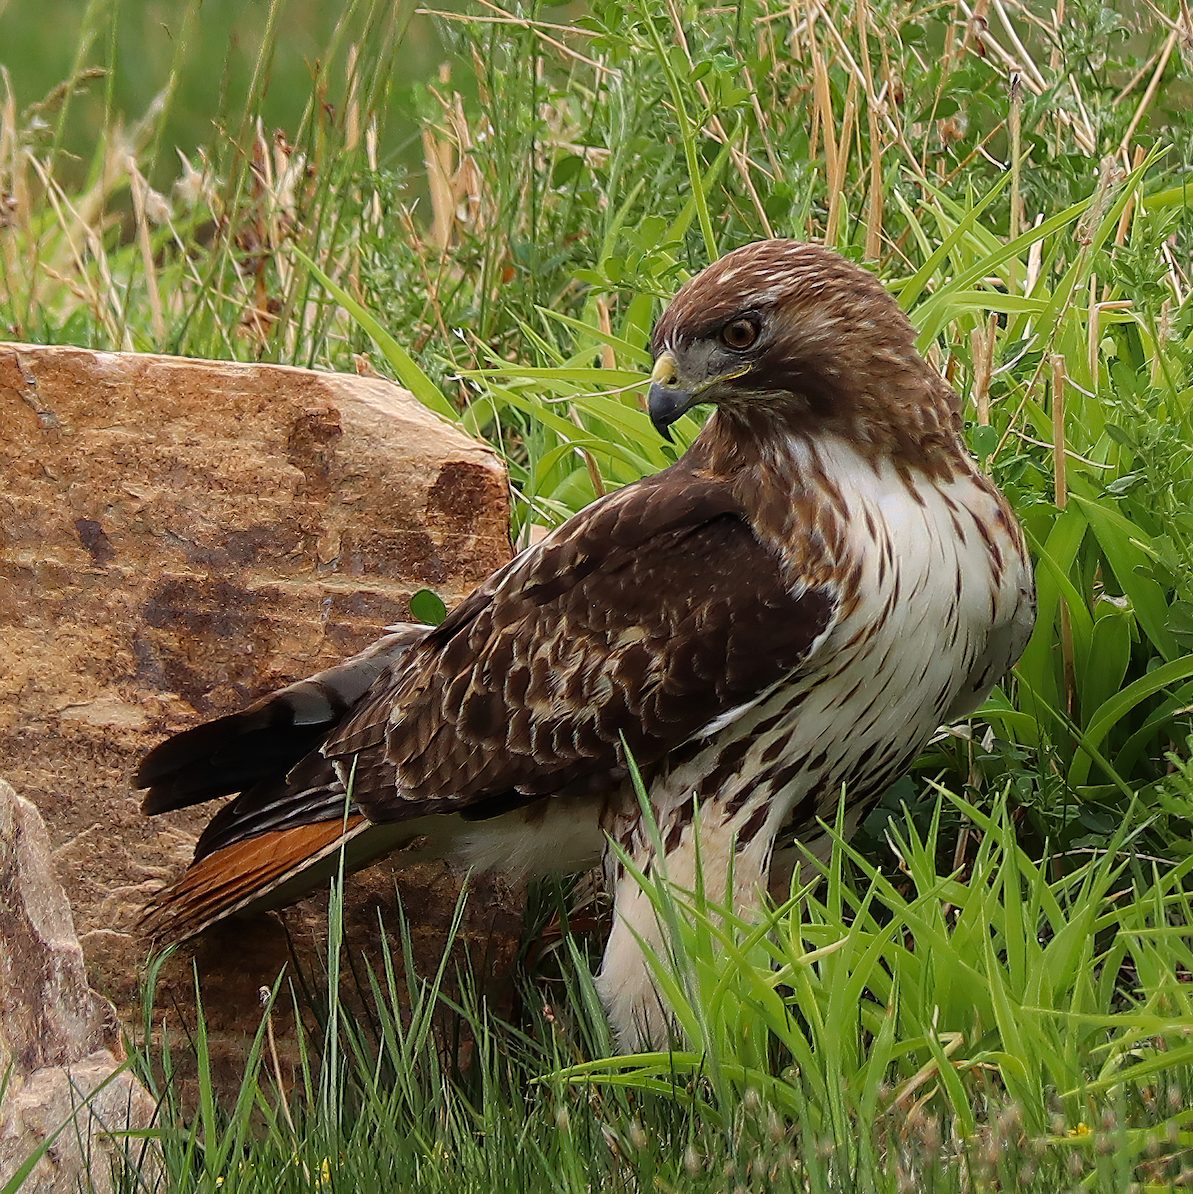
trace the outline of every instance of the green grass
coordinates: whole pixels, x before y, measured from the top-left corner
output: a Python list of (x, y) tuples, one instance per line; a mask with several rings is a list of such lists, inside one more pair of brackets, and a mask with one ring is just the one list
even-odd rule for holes
[[(487, 1013), (466, 976), (458, 999), (443, 995), (444, 971), (420, 982), (389, 955), (372, 981), (374, 1023), (357, 1022), (338, 1004), (322, 1010), (320, 1030), (303, 1039), (307, 1065), (299, 1082), (286, 1087), (271, 1060), (267, 1008), (237, 1098), (222, 1107), (210, 1093), (203, 1029), (192, 1042), (202, 1091), (197, 1109), (180, 1106), (170, 1079), (172, 1054), (150, 1036), (133, 1058), (162, 1102), (162, 1129), (155, 1136), (172, 1188), (240, 1191), (385, 1188), (440, 1190), (728, 1189), (851, 1190), (1090, 1189), (1162, 1188), (1187, 1179), (1193, 1133), (1193, 996), (1189, 867), (1159, 868), (1132, 849), (1141, 825), (1133, 818), (1098, 852), (1037, 863), (1020, 848), (1004, 801), (989, 815), (947, 796), (982, 837), (967, 867), (954, 873), (937, 869), (939, 819), (923, 837), (905, 821), (892, 832), (904, 868), (893, 880), (844, 845), (760, 925), (743, 923), (702, 892), (680, 893), (658, 878), (641, 880), (670, 934), (668, 954), (651, 962), (678, 1015), (671, 1051), (613, 1058), (583, 945), (571, 939), (554, 969), (526, 994), (527, 1019), (514, 1027)], [(446, 1004), (474, 1046), (461, 1072), (451, 1030), (435, 1035), (434, 1016)], [(334, 931), (327, 961), (333, 991), (343, 964)], [(142, 1176), (129, 1171), (122, 1188), (142, 1188)], [(332, 897), (332, 924), (338, 924), (339, 890)], [(405, 1020), (391, 1009), (409, 1003)]]
[[(271, 42), (266, 3), (231, 0), (203, 0), (202, 6), (165, 0), (58, 0), (53, 11), (55, 36), (47, 36), (45, 9), (24, 0), (0, 0), (0, 56), (19, 109), (54, 123), (59, 112), (60, 86), (81, 64), (93, 71), (74, 96), (61, 147), (84, 161), (96, 140), (124, 120), (134, 120), (149, 111), (168, 88), (170, 106), (155, 123), (163, 151), (149, 173), (154, 184), (166, 185), (177, 175), (177, 150), (193, 157), (198, 147), (209, 147), (227, 133), (224, 117), (245, 105), (262, 46)], [(254, 109), (268, 130), (294, 128), (306, 105), (317, 63), (344, 7), (324, 0), (289, 0), (284, 11), (286, 36), (277, 38), (270, 60), (268, 92), (260, 95)], [(408, 108), (415, 85), (429, 79), (447, 55), (434, 20), (410, 14), (390, 91), (390, 102)], [(409, 167), (422, 161), (416, 130), (396, 122), (382, 148)], [(82, 64), (77, 60), (81, 41), (90, 46)]]
[[(970, 446), (1009, 496), (1030, 537), (1040, 586), (1040, 622), (1018, 670), (971, 723), (939, 738), (827, 870), (760, 928), (728, 920), (702, 896), (647, 886), (673, 931), (658, 970), (683, 1014), (673, 1054), (614, 1060), (590, 984), (590, 943), (570, 938), (534, 973), (519, 1023), (500, 1025), (476, 999), (457, 1010), (478, 1048), (466, 1074), (446, 1063), (429, 1029), (438, 983), (426, 982), (412, 1026), (391, 1018), (388, 974), (378, 978), (379, 1038), (337, 1014), (311, 1042), (306, 1084), (283, 1094), (271, 1077), (266, 1036), (250, 1059), (239, 1111), (208, 1099), (192, 1118), (163, 1086), (162, 1144), (171, 1189), (371, 1188), (387, 1173), (418, 1189), (784, 1189), (1165, 1188), (1191, 1179), (1189, 881), (1193, 780), (1187, 764), (1193, 690), (1193, 146), (1188, 15), (1180, 0), (990, 4), (984, 29), (927, 0), (706, 5), (607, 0), (587, 6), (471, 7), (436, 26), (453, 68), (394, 86), (394, 62), (409, 61), (412, 10), (358, 0), (328, 24), (312, 83), (273, 66), (295, 55), (294, 8), (274, 0), (240, 102), (211, 91), (204, 156), (180, 176), (168, 145), (195, 110), (187, 73), (223, 50), (192, 3), (164, 74), (161, 111), (121, 110), (120, 24), (97, 5), (50, 109), (9, 102), (0, 139), (0, 326), (31, 339), (348, 368), (369, 366), (403, 381), (429, 407), (496, 445), (510, 464), (519, 537), (672, 460), (640, 406), (650, 326), (671, 292), (712, 255), (767, 234), (823, 240), (879, 272), (910, 314), (924, 351), (964, 395)], [(81, 142), (82, 92), (106, 88), (102, 137)], [(160, 1076), (162, 1057), (145, 1045), (138, 1064)]]

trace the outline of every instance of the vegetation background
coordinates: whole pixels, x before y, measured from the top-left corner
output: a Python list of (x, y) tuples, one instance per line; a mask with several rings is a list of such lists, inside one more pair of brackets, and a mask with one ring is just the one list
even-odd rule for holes
[[(460, 4), (437, 14), (373, 0), (163, 4), (113, 0), (42, 5), (0, 0), (0, 332), (16, 338), (382, 371), (507, 456), (516, 492), (515, 532), (555, 523), (599, 494), (669, 462), (639, 403), (650, 324), (670, 292), (712, 256), (752, 238), (779, 233), (822, 240), (880, 273), (920, 329), (921, 348), (964, 395), (971, 447), (1013, 500), (1037, 559), (1041, 618), (1023, 662), (970, 725), (949, 728), (826, 870), (756, 927), (735, 922), (706, 894), (647, 884), (672, 933), (657, 973), (680, 1012), (673, 1052), (612, 1059), (582, 937), (535, 950), (522, 1023), (500, 1025), (477, 1000), (454, 1009), (479, 1044), (466, 1074), (449, 1065), (430, 1032), (438, 978), (379, 974), (377, 1024), (354, 1025), (329, 998), (305, 1088), (287, 1091), (271, 1078), (264, 1026), (237, 1105), (184, 1114), (161, 1085), (163, 1177), (127, 1168), (124, 1187), (538, 1189), (1161, 1189), (1193, 1184), (1190, 711), (1193, 707), (1193, 119), (1193, 18), (1186, 0), (784, 0)], [(418, 1011), (409, 1025), (387, 1013), (386, 990), (410, 981)], [(152, 1083), (169, 1061), (142, 1045), (135, 1059)], [(541, 920), (566, 907), (569, 893), (544, 887)]]

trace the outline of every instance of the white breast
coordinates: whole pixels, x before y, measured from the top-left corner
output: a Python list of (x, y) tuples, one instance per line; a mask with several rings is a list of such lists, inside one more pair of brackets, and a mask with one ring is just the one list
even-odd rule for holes
[[(846, 444), (834, 444), (821, 456), (850, 508), (849, 547), (861, 569), (859, 606), (835, 628), (823, 654), (827, 663), (834, 646), (848, 658), (849, 685), (831, 684), (840, 699), (862, 679), (870, 697), (856, 708), (858, 736), (869, 744), (885, 739), (904, 740), (913, 755), (940, 723), (968, 712), (982, 700), (1022, 650), (1032, 621), (1031, 577), (1020, 539), (991, 485), (975, 471), (938, 483), (924, 480), (911, 486), (888, 464), (875, 465)], [(867, 631), (854, 647), (848, 646), (861, 631)]]
[(758, 807), (748, 790), (765, 792), (772, 805), (766, 828), (806, 827), (817, 815), (831, 821), (844, 786), (851, 829), (866, 807), (909, 766), (938, 726), (976, 707), (1021, 651), (1031, 626), (1031, 579), (1019, 536), (991, 486), (980, 475), (968, 473), (938, 485), (923, 481), (912, 489), (891, 465), (874, 463), (843, 442), (818, 446), (817, 462), (840, 493), (846, 512), (846, 566), (858, 569), (857, 602), (833, 626), (799, 673), (709, 737), (709, 751), (670, 775), (663, 803), (686, 801), (729, 738), (750, 737), (752, 743), (737, 772), (715, 797), (746, 827)]

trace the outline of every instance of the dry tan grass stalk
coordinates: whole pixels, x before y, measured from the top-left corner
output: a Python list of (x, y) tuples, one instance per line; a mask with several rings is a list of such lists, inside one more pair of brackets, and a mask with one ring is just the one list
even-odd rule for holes
[(1092, 143), (1096, 144), (1096, 132), (1081, 90), (1074, 75), (1070, 73), (1065, 75), (1065, 80), (1077, 106), (1089, 139)]
[(497, 213), (492, 202), (486, 202), (487, 194), (483, 176), (477, 166), (472, 152), (476, 141), (464, 110), (462, 97), (456, 92), (446, 110), (446, 118), (455, 139), (456, 170), (452, 182), (452, 195), (454, 199), (457, 224), (463, 217), (476, 236), (483, 235), (496, 221)]
[(880, 50), (882, 66), (882, 84), (879, 90), (879, 102), (881, 114), (887, 118), (887, 122), (894, 131), (894, 140), (900, 144), (905, 144), (906, 132), (901, 122), (903, 118), (901, 103), (903, 83), (894, 72), (889, 51), (889, 39), (882, 35), (882, 31), (876, 27), (876, 39)]
[(974, 46), (983, 42), (983, 33), (988, 27), (988, 12), (990, 0), (976, 0), (972, 10), (968, 9), (961, 0), (957, 0), (955, 13), (963, 13), (966, 18), (965, 24), (966, 30), (962, 43), (962, 50), (966, 52), (975, 52)]
[[(1169, 280), (1173, 290), (1175, 300), (1178, 306), (1183, 304), (1187, 295), (1187, 286), (1182, 282), (1183, 274), (1168, 243), (1164, 243), (1160, 248), (1168, 269)], [(1157, 355), (1157, 367), (1160, 363), (1159, 355)]]
[(1178, 33), (1175, 29), (1169, 35), (1162, 50), (1148, 85), (1138, 104), (1119, 145), (1119, 152), (1126, 152), (1140, 123), (1154, 99), (1164, 72), (1178, 39)]
[[(596, 459), (589, 450), (578, 445), (574, 448), (584, 462), (595, 493), (597, 497), (605, 497), (606, 489)], [(578, 412), (572, 403), (568, 403), (567, 409), (570, 419), (579, 430), (588, 433)]]
[(4, 188), (11, 197), (14, 220), (27, 225), (30, 212), (28, 191), (21, 163), (16, 103), (7, 69), (0, 65), (0, 80), (4, 88), (4, 100), (0, 110), (0, 179), (4, 179)]
[(424, 15), (446, 19), (457, 18), (480, 24), (507, 24), (536, 30), (551, 31), (583, 38), (596, 38), (602, 35), (598, 31), (575, 25), (517, 17), (503, 11), (494, 4), (488, 4), (489, 9), (505, 15), (483, 16), (476, 14), (465, 14), (461, 19), (461, 14), (440, 11), (428, 8), (415, 9), (415, 15)]
[(423, 155), (432, 216), (429, 237), (432, 244), (440, 251), (445, 251), (451, 242), (453, 225), (455, 220), (455, 205), (451, 187), (452, 153), (450, 142), (430, 125), (425, 125), (422, 130)]
[[(822, 4), (818, 3), (814, 10), (827, 30), (839, 54), (851, 73), (853, 83), (864, 87), (865, 79), (864, 73), (851, 52), (845, 39)], [(892, 140), (904, 153), (907, 164), (918, 177), (920, 182), (928, 182), (927, 176), (907, 141), (901, 128), (895, 123), (885, 105), (881, 105), (879, 114)]]
[(812, 58), (814, 117), (814, 126), (823, 132), (826, 184), (837, 176), (838, 149), (836, 137), (836, 123), (832, 105), (832, 97), (827, 64), (823, 50), (816, 36), (814, 26), (809, 25), (808, 35)]
[(808, 158), (810, 162), (816, 162), (819, 157), (819, 145), (822, 122), (822, 112), (820, 103), (814, 87), (812, 97), (812, 116), (809, 134), (809, 141)]
[(1009, 239), (1013, 241), (1019, 236), (1022, 215), (1021, 184), (1022, 153), (1021, 148), (1021, 126), (1022, 108), (1021, 77), (1018, 72), (1012, 72), (1010, 76), (1009, 98), (1010, 102), (1009, 120), (1011, 163), (1011, 183), (1009, 229)]
[[(4, 89), (4, 98), (0, 108), (0, 205), (0, 230), (9, 227), (23, 230), (28, 224), (29, 217), (27, 192), (19, 165), (18, 141), (15, 101), (7, 71), (0, 65), (0, 81)], [(7, 305), (12, 305), (12, 296), (8, 291), (7, 279), (18, 277), (18, 251), (16, 237), (0, 234), (0, 252), (3, 256), (3, 271), (0, 277), (0, 296)]]
[(1142, 0), (1156, 21), (1166, 29), (1179, 31), (1187, 47), (1193, 45), (1193, 15), (1191, 15), (1188, 0), (1179, 0), (1180, 14), (1177, 19), (1173, 19), (1153, 0)]
[(354, 43), (347, 48), (347, 69), (348, 87), (345, 102), (345, 135), (343, 153), (352, 153), (360, 143), (361, 129), (361, 115), (359, 97), (359, 47)]
[[(365, 130), (365, 146), (366, 160), (371, 174), (376, 177), (379, 170), (379, 132), (376, 115), (370, 118)], [(380, 227), (383, 216), (383, 204), (381, 196), (376, 187), (374, 187), (367, 209), (375, 227)]]
[(976, 412), (976, 418), (979, 425), (986, 426), (990, 425), (990, 402), (989, 393), (993, 372), (993, 362), (997, 323), (997, 316), (992, 312), (988, 317), (984, 328), (975, 328), (971, 333), (971, 353), (973, 361), (973, 395)]
[(845, 104), (835, 171), (829, 178), (829, 207), (825, 232), (825, 242), (830, 245), (836, 245), (839, 233), (847, 170), (857, 106), (856, 100), (858, 88), (856, 76), (851, 76)]
[[(1120, 246), (1125, 243), (1137, 206), (1137, 192), (1132, 192), (1125, 205), (1119, 219), (1114, 239), (1115, 246)], [(1146, 150), (1141, 146), (1136, 146), (1130, 165), (1130, 170), (1133, 171), (1139, 168), (1146, 156)]]
[(869, 186), (864, 253), (869, 260), (878, 260), (882, 244), (883, 200), (882, 144), (879, 129), (879, 116), (880, 100), (875, 91), (868, 32), (870, 20), (868, 0), (858, 0), (855, 11), (861, 53), (867, 109), (869, 148)]
[(1126, 84), (1121, 88), (1112, 101), (1112, 106), (1117, 106), (1132, 94), (1147, 75), (1152, 71), (1159, 56), (1163, 51), (1162, 45), (1146, 58), (1144, 62)]
[(1014, 50), (1018, 56), (1021, 66), (1025, 70), (1040, 92), (1047, 90), (1047, 81), (1019, 37), (1011, 21), (1001, 0), (991, 0), (993, 8), (999, 19)]
[[(933, 1079), (939, 1071), (938, 1059), (933, 1058), (922, 1067), (898, 1089), (890, 1106), (905, 1112), (911, 1103), (914, 1095), (925, 1083)], [(947, 1059), (964, 1043), (964, 1035), (959, 1032), (941, 1032), (938, 1037), (942, 1056)]]
[[(1052, 418), (1055, 504), (1063, 511), (1067, 506), (1065, 407), (1065, 362), (1060, 354), (1050, 356), (1052, 400), (1051, 414)], [(1067, 709), (1071, 717), (1075, 714), (1077, 697), (1074, 645), (1067, 601), (1062, 598), (1060, 605), (1061, 641)]]
[(787, 5), (774, 11), (761, 14), (755, 19), (758, 24), (771, 24), (786, 19), (791, 28), (792, 32), (797, 32), (805, 28), (808, 20), (807, 14), (801, 20), (797, 11), (800, 7), (808, 5), (809, 0), (791, 0)]
[[(1033, 292), (1038, 281), (1041, 269), (1043, 244), (1041, 240), (1037, 239), (1029, 246), (1027, 267), (1024, 284), (1024, 294), (1029, 295)], [(1043, 213), (1038, 213), (1032, 227), (1038, 227), (1043, 220)]]
[[(603, 335), (612, 336), (613, 328), (608, 300), (604, 295), (600, 295), (594, 300), (598, 319), (598, 325)], [(606, 369), (612, 370), (617, 368), (617, 362), (616, 353), (612, 344), (605, 341), (601, 346), (600, 352), (602, 367)]]
[(1053, 77), (1058, 74), (1062, 65), (1060, 45), (1060, 37), (1066, 14), (1066, 5), (1065, 0), (1057, 0), (1053, 8), (1051, 25), (1054, 44), (1049, 57), (1049, 67)]
[(131, 192), (138, 245), (141, 256), (150, 311), (151, 325), (157, 343), (165, 342), (166, 326), (147, 212), (148, 184), (141, 173), (134, 158), (130, 155), (126, 160)]

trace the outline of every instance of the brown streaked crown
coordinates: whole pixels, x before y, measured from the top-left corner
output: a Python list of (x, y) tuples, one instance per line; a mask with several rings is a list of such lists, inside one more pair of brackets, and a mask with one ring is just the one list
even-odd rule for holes
[(955, 394), (915, 349), (915, 330), (899, 306), (875, 277), (824, 246), (790, 240), (769, 240), (746, 245), (717, 260), (683, 286), (656, 325), (652, 346), (656, 356), (668, 350), (680, 361), (724, 361), (723, 330), (742, 317), (757, 321), (760, 330), (756, 342), (740, 353), (741, 373), (710, 385), (703, 400), (715, 403), (734, 423), (782, 422), (787, 431), (839, 434), (872, 451), (890, 453), (905, 463), (936, 470), (945, 458), (956, 459), (961, 449), (959, 404)]

